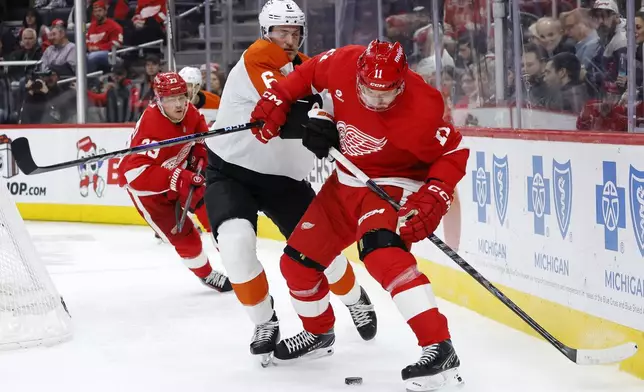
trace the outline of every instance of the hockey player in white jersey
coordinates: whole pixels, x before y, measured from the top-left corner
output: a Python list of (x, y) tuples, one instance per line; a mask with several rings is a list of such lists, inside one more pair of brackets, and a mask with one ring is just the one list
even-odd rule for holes
[[(315, 196), (310, 184), (304, 180), (312, 168), (314, 155), (301, 145), (301, 127), (308, 122), (308, 112), (315, 104), (323, 106), (321, 95), (312, 95), (292, 106), (289, 114), (285, 113), (286, 123), (282, 128), (281, 137), (264, 146), (249, 132), (239, 132), (219, 138), (208, 139), (209, 159), (205, 200), (211, 225), (224, 264), (237, 297), (246, 310), (255, 327), (250, 348), (252, 354), (261, 356), (265, 365), (279, 340), (279, 326), (264, 269), (257, 257), (256, 246), (257, 215), (260, 210), (274, 222), (284, 236), (288, 238)], [(248, 122), (252, 111), (260, 97), (270, 86), (272, 82), (283, 78), (309, 57), (297, 51), (305, 38), (306, 30), (305, 15), (293, 0), (269, 0), (262, 9), (259, 18), (262, 36), (248, 48), (231, 71), (222, 95), (220, 108), (214, 129)], [(366, 292), (357, 282), (351, 266), (344, 256), (339, 256), (328, 268), (318, 265), (306, 265), (324, 272), (325, 278), (316, 285), (328, 287), (347, 307), (361, 337), (367, 341), (375, 336), (377, 328), (376, 314)], [(301, 228), (313, 227), (315, 222), (300, 222)]]

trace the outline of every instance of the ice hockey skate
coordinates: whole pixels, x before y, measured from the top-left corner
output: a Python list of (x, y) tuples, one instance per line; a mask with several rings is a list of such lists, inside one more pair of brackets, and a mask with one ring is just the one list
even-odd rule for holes
[(219, 292), (227, 292), (232, 291), (232, 286), (227, 276), (217, 271), (213, 270), (207, 277), (200, 279), (204, 285), (215, 290)]
[(260, 365), (265, 368), (271, 364), (273, 359), (273, 352), (275, 349), (280, 338), (279, 322), (275, 312), (272, 317), (268, 322), (261, 324), (255, 326), (255, 329), (250, 346), (251, 354), (260, 356)]
[(287, 361), (298, 359), (315, 359), (327, 356), (332, 355), (334, 351), (333, 346), (335, 339), (334, 329), (332, 329), (327, 332), (322, 334), (314, 334), (305, 330), (294, 336), (283, 340), (278, 343), (274, 353), (274, 357), (277, 363), (283, 363)]
[(404, 368), (401, 373), (403, 381), (406, 381), (406, 388), (408, 392), (421, 392), (437, 390), (444, 387), (461, 385), (463, 381), (459, 373), (458, 368), (460, 365), (460, 361), (453, 347), (451, 340), (449, 339), (438, 343), (423, 347), (423, 351), (419, 360), (415, 363)]
[(361, 286), (361, 295), (357, 303), (353, 305), (347, 305), (351, 315), (354, 324), (363, 340), (368, 341), (374, 338), (377, 332), (377, 317), (372, 304), (365, 290)]

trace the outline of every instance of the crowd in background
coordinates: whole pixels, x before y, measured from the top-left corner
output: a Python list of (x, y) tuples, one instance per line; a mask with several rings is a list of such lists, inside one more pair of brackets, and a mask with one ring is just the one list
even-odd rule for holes
[[(446, 0), (440, 4), (438, 25), (439, 37), (435, 40), (431, 0), (381, 0), (382, 18), (378, 14), (373, 0), (321, 0), (307, 3), (308, 31), (307, 54), (313, 55), (341, 44), (367, 44), (371, 39), (380, 36), (403, 43), (412, 69), (434, 86), (439, 78), (447, 109), (445, 116), (478, 108), (511, 107), (517, 104), (516, 78), (520, 79), (522, 106), (526, 110), (549, 111), (576, 117), (576, 129), (626, 132), (626, 106), (627, 70), (630, 61), (634, 61), (636, 70), (636, 122), (644, 118), (642, 99), (642, 46), (644, 42), (644, 11), (637, 11), (634, 31), (626, 31), (624, 0), (560, 0), (553, 5), (551, 0), (528, 1), (520, 0), (521, 31), (513, 32), (511, 18), (505, 18), (501, 29), (495, 28), (489, 0)], [(118, 54), (118, 49), (165, 38), (166, 2), (162, 0), (143, 0), (130, 4), (123, 0), (92, 0), (87, 7), (87, 72), (103, 73), (89, 79), (87, 122), (135, 122), (152, 98), (150, 81), (164, 66), (162, 47), (151, 47)], [(44, 19), (43, 12), (54, 18), (56, 7), (65, 6), (65, 0), (38, 0), (34, 8), (27, 11), (20, 27), (2, 35), (0, 55), (5, 61), (40, 60), (40, 64), (23, 67), (4, 67), (0, 81), (0, 123), (66, 123), (75, 121), (76, 93), (74, 81), (60, 81), (74, 75), (76, 66), (76, 48), (73, 39), (73, 12), (66, 18)], [(210, 73), (212, 93), (221, 94), (225, 80), (225, 75), (232, 65), (213, 63), (209, 72), (204, 64), (184, 64), (201, 66), (204, 82)], [(519, 75), (514, 72), (513, 34), (521, 34), (521, 69)], [(503, 30), (503, 61), (498, 61), (494, 35)], [(635, 59), (628, 59), (626, 47), (630, 35), (637, 45)], [(476, 115), (468, 115), (459, 125), (480, 126)], [(504, 64), (502, 84), (497, 79), (496, 64)], [(441, 74), (437, 75), (436, 53), (440, 53)], [(507, 3), (506, 16), (511, 14)]]
[[(87, 122), (94, 123), (108, 122), (112, 123), (135, 122), (153, 98), (152, 81), (164, 65), (162, 46), (158, 45), (118, 54), (121, 49), (153, 41), (166, 39), (164, 20), (167, 16), (166, 2), (159, 0), (141, 0), (131, 5), (124, 0), (92, 0), (87, 7), (85, 42), (87, 52), (88, 92), (88, 105)], [(4, 28), (0, 43), (0, 56), (3, 61), (39, 61), (36, 65), (0, 67), (0, 124), (52, 124), (76, 122), (76, 99), (77, 95), (75, 79), (77, 56), (74, 40), (73, 9), (65, 8), (69, 15), (64, 18), (52, 11), (68, 4), (58, 0), (44, 1), (38, 0), (35, 8), (27, 9), (21, 24), (13, 28)], [(212, 80), (224, 81), (224, 77), (217, 64), (211, 64)], [(221, 86), (213, 82), (215, 92), (221, 93)], [(202, 75), (206, 76), (206, 67), (202, 66)]]
[[(627, 131), (627, 73), (629, 61), (634, 61), (636, 72), (636, 125), (644, 126), (644, 108), (642, 104), (642, 45), (644, 41), (644, 12), (638, 11), (635, 18), (635, 31), (626, 32), (625, 3), (612, 0), (601, 0), (578, 2), (560, 1), (556, 3), (556, 16), (553, 17), (553, 6), (550, 1), (520, 2), (521, 26), (521, 64), (520, 75), (514, 73), (514, 55), (512, 22), (504, 26), (503, 75), (507, 78), (498, 84), (496, 67), (499, 62), (496, 57), (494, 20), (490, 20), (486, 0), (445, 0), (439, 27), (441, 48), (436, 49), (430, 11), (418, 8), (415, 13), (390, 16), (387, 20), (386, 27), (389, 38), (406, 40), (411, 36), (411, 42), (407, 42), (412, 66), (430, 84), (436, 85), (436, 52), (441, 53), (441, 88), (449, 110), (464, 112), (468, 109), (518, 105), (515, 78), (520, 78), (522, 106), (526, 110), (557, 113), (576, 117), (576, 130)], [(627, 57), (627, 36), (636, 41), (636, 54), (634, 60)], [(460, 125), (479, 125), (476, 116), (468, 115)], [(502, 94), (496, 91), (500, 85), (503, 89)]]

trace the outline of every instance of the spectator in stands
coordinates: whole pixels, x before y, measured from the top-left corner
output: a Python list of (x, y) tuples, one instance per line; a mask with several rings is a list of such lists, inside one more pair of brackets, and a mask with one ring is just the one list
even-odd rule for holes
[[(5, 59), (7, 61), (35, 61), (40, 60), (43, 54), (41, 47), (37, 43), (37, 34), (35, 30), (31, 28), (22, 29), (20, 43), (21, 48), (9, 54)], [(38, 65), (33, 65), (29, 66), (17, 66), (9, 67), (8, 76), (13, 80), (18, 80), (23, 77), (28, 73), (36, 69)]]
[(575, 48), (574, 44), (564, 33), (561, 22), (559, 20), (549, 17), (543, 17), (538, 20), (536, 24), (536, 31), (540, 43), (547, 53), (549, 58), (559, 53), (567, 52), (575, 54)]
[(618, 7), (614, 0), (597, 0), (594, 4), (591, 13), (598, 25), (597, 32), (599, 36), (601, 44), (604, 48), (603, 52), (595, 62), (601, 65), (601, 72), (594, 75), (595, 79), (592, 81), (595, 85), (600, 86), (605, 94), (621, 96), (625, 89), (619, 87), (616, 83), (618, 76), (626, 74), (627, 66), (626, 48), (627, 42), (625, 29), (626, 25), (625, 21), (621, 20)]
[(26, 86), (28, 93), (26, 96), (20, 120), (21, 124), (43, 124), (68, 123), (72, 121), (75, 114), (76, 104), (75, 106), (76, 92), (67, 84), (59, 85), (60, 76), (67, 71), (64, 66), (56, 65), (52, 65), (51, 68), (35, 73), (27, 82)]
[(456, 67), (460, 69), (465, 69), (478, 63), (481, 56), (486, 54), (487, 50), (487, 40), (483, 33), (479, 31), (467, 31), (460, 34), (458, 38), (458, 54), (456, 60), (455, 58)]
[(111, 68), (109, 60), (110, 51), (121, 47), (123, 43), (123, 28), (117, 22), (112, 19), (107, 17), (107, 6), (103, 0), (94, 2), (93, 9), (94, 20), (87, 29), (86, 40), (88, 54), (87, 63), (89, 73), (100, 70), (108, 73)]
[(65, 26), (65, 22), (61, 19), (56, 19), (52, 21), (50, 29), (50, 37), (51, 35), (51, 29), (56, 26), (62, 27), (64, 30)]
[(480, 29), (487, 24), (486, 13), (481, 11), (486, 9), (487, 3), (488, 1), (492, 2), (492, 0), (471, 0), (467, 1), (457, 0), (445, 0), (444, 3), (445, 10), (444, 19), (445, 23), (451, 25), (457, 33), (462, 33), (466, 31), (475, 31)]
[[(418, 51), (421, 57), (418, 65), (419, 69), (425, 67), (424, 63), (429, 63), (428, 66), (436, 67), (433, 32), (433, 25), (429, 24), (417, 30), (414, 34), (413, 40), (418, 47)], [(438, 50), (442, 52), (441, 59), (441, 65), (453, 67), (455, 66), (454, 60), (447, 50), (443, 48), (443, 33), (439, 25), (439, 31), (441, 47)]]
[(424, 6), (419, 6), (415, 8), (403, 1), (395, 1), (390, 4), (389, 12), (384, 13), (390, 15), (385, 20), (386, 35), (392, 41), (397, 41), (401, 43), (405, 49), (408, 56), (412, 54), (413, 47), (412, 42), (413, 32), (426, 25), (431, 22), (429, 15), (430, 8), (428, 0)]
[[(643, 54), (644, 34), (644, 7), (640, 11), (636, 13), (635, 20), (635, 28), (634, 35), (636, 43), (636, 52), (635, 57), (636, 73), (635, 71), (636, 88), (640, 89), (644, 88), (643, 83), (643, 76), (644, 58)], [(623, 74), (618, 76), (616, 83), (620, 89), (625, 90), (627, 85), (627, 75)]]
[(135, 89), (134, 95), (135, 109), (137, 113), (137, 117), (141, 114), (154, 99), (153, 82), (155, 77), (160, 71), (160, 61), (159, 57), (153, 54), (147, 54), (145, 61), (145, 74), (142, 80), (135, 83), (136, 91)]
[[(210, 74), (211, 86), (210, 92), (215, 94), (221, 96), (225, 83), (226, 79), (225, 75), (222, 71), (218, 63), (211, 63), (211, 70)], [(200, 69), (202, 76), (202, 89), (206, 91), (206, 64), (202, 64)]]
[[(608, 131), (619, 132), (627, 132), (627, 110), (626, 105), (611, 97), (603, 101), (599, 100), (591, 100), (587, 102), (577, 119), (576, 126), (578, 130)], [(641, 114), (641, 104), (636, 107), (637, 114)]]
[(136, 31), (133, 38), (133, 44), (138, 45), (143, 43), (165, 38), (165, 22), (167, 18), (166, 0), (138, 0), (134, 16), (132, 20)]
[(31, 28), (37, 32), (38, 43), (44, 51), (50, 45), (48, 37), (49, 35), (49, 29), (43, 22), (42, 17), (38, 11), (32, 8), (26, 12), (26, 13), (22, 23), (23, 27), (22, 29)]
[(52, 45), (49, 46), (44, 52), (42, 56), (42, 69), (46, 69), (50, 68), (54, 65), (65, 65), (71, 69), (75, 74), (76, 64), (76, 45), (68, 40), (64, 26), (57, 24), (52, 27), (50, 35)]
[(97, 106), (106, 106), (106, 122), (111, 123), (121, 123), (134, 122), (138, 119), (138, 115), (135, 109), (135, 103), (136, 95), (134, 92), (134, 86), (131, 80), (127, 78), (127, 70), (122, 64), (113, 66), (112, 75), (103, 93), (88, 92), (89, 99)]
[[(86, 21), (93, 22), (95, 19), (93, 12), (94, 3), (98, 1), (104, 1), (107, 6), (107, 17), (115, 20), (125, 28), (125, 22), (127, 21), (129, 13), (130, 12), (128, 2), (125, 0), (92, 0), (87, 4), (86, 11)], [(68, 29), (74, 30), (75, 12), (74, 6), (72, 8), (68, 18)]]
[(477, 64), (472, 66), (472, 70), (477, 73), (476, 76), (479, 83), (478, 90), (479, 88), (480, 95), (483, 100), (483, 105), (487, 105), (494, 104), (496, 100), (495, 66), (495, 59), (493, 55), (485, 55), (480, 58)]
[(598, 35), (588, 9), (578, 8), (569, 12), (565, 12), (560, 15), (560, 20), (564, 30), (569, 37), (575, 42), (575, 53), (585, 70), (591, 70), (597, 66), (592, 62), (602, 48), (599, 39)]
[(580, 79), (581, 64), (578, 58), (572, 53), (563, 52), (556, 55), (550, 59), (546, 65), (544, 72), (544, 80), (550, 89), (550, 98), (546, 106), (551, 109), (579, 114), (588, 100), (587, 89)]
[(542, 46), (542, 44), (537, 31), (537, 23), (535, 22), (528, 27), (526, 37), (527, 42), (535, 45)]
[(476, 77), (476, 74), (468, 68), (461, 74), (460, 81), (460, 85), (463, 95), (457, 102), (455, 105), (456, 108), (476, 108), (483, 105), (483, 99), (480, 95), (480, 91), (478, 87), (479, 82)]
[[(545, 107), (548, 96), (548, 88), (543, 79), (543, 75), (545, 67), (545, 63), (546, 53), (541, 47), (534, 44), (529, 44), (524, 47), (524, 51), (522, 57), (522, 84), (524, 88), (523, 98), (528, 106)], [(510, 101), (516, 101), (515, 96)]]

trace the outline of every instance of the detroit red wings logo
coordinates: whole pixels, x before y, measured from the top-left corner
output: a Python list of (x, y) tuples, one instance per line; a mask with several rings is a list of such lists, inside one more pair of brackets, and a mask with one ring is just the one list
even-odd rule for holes
[(162, 163), (162, 167), (172, 170), (181, 165), (185, 161), (189, 154), (194, 144), (195, 143), (186, 143), (181, 149), (177, 155), (168, 159)]
[(337, 123), (337, 128), (339, 132), (341, 149), (342, 153), (352, 156), (358, 156), (367, 155), (376, 152), (381, 151), (388, 141), (385, 137), (379, 139), (369, 135), (352, 126), (341, 121)]

